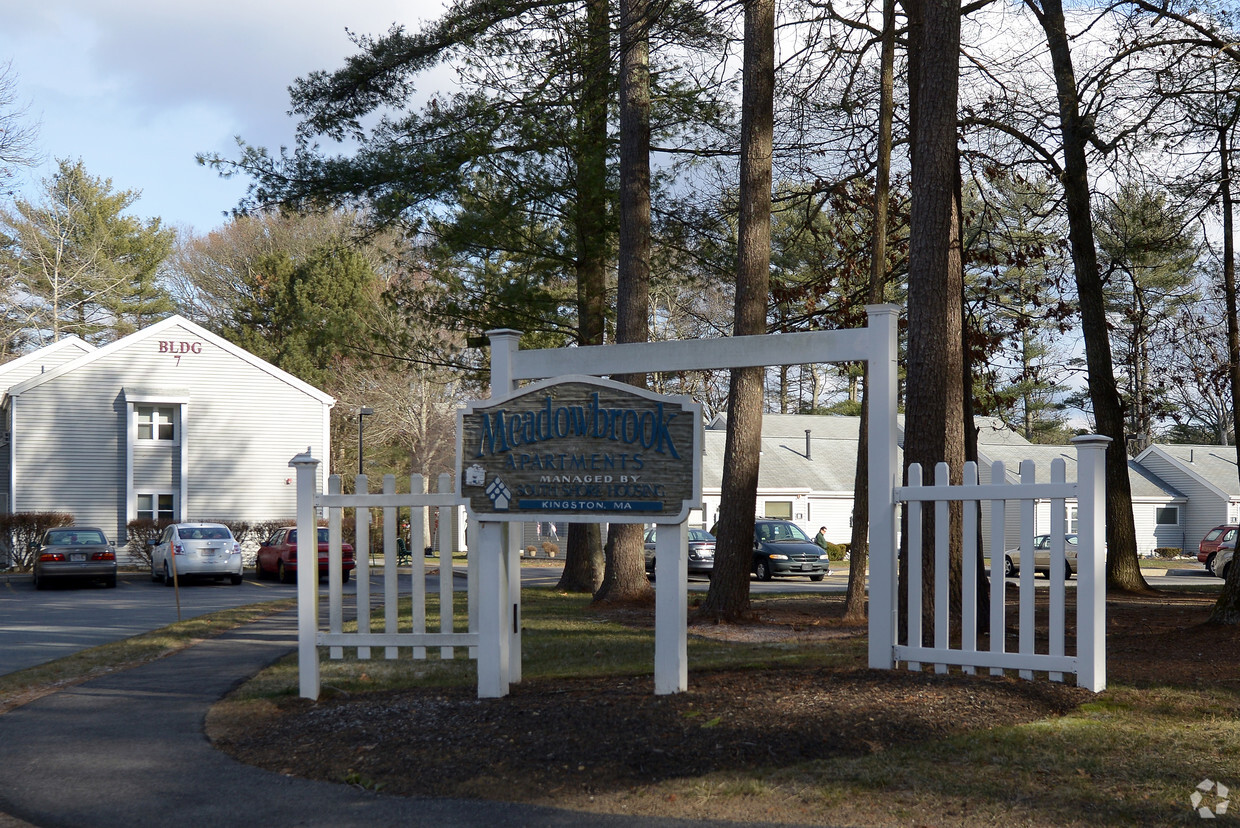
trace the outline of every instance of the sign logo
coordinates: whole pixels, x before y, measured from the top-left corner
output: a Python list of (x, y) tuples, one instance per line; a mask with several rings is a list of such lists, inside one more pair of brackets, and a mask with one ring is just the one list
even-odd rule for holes
[(1213, 819), (1228, 813), (1229, 801), (1229, 788), (1221, 782), (1215, 782), (1209, 779), (1205, 779), (1197, 785), (1190, 798), (1192, 806), (1202, 819)]
[(458, 417), (458, 480), (471, 515), (492, 519), (532, 521), (587, 516), (595, 522), (668, 522), (685, 516), (700, 500), (701, 407), (686, 398), (661, 395), (609, 380), (573, 376), (531, 385), (498, 402), (473, 402)]

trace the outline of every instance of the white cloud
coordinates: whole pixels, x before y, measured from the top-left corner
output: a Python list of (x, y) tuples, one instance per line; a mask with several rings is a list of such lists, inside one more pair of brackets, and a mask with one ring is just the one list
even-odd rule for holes
[(412, 29), (441, 13), (441, 0), (302, 0), (226, 0), (173, 3), (143, 0), (0, 0), (0, 61), (11, 60), (21, 98), (29, 101), (29, 115), (40, 122), (39, 145), (48, 161), (35, 177), (48, 176), (57, 157), (81, 158), (90, 174), (112, 179), (116, 187), (143, 191), (134, 212), (207, 231), (222, 222), (221, 214), (236, 205), (246, 186), (243, 180), (224, 181), (194, 162), (196, 152), (235, 153), (234, 135), (271, 149), (291, 142), (295, 123), (287, 116), (289, 84), (314, 69), (334, 69), (355, 50), (345, 30), (377, 36), (398, 22)]

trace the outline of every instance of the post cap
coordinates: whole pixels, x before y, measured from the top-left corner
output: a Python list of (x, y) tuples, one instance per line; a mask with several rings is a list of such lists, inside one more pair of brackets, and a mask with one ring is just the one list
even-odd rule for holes
[(311, 453), (311, 447), (308, 446), (305, 452), (295, 456), (289, 462), (289, 467), (308, 466), (317, 466), (321, 461), (313, 457)]

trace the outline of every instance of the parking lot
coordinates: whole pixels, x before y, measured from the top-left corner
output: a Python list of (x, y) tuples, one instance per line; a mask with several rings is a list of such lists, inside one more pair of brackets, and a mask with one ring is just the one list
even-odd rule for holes
[[(115, 590), (96, 586), (69, 587), (35, 591), (28, 573), (0, 574), (0, 675), (53, 660), (87, 648), (150, 631), (177, 621), (177, 594), (179, 590), (181, 617), (185, 619), (238, 606), (296, 597), (296, 586), (257, 580), (249, 572), (241, 586), (207, 581), (187, 584), (175, 591), (151, 580), (146, 573), (121, 573)], [(823, 582), (815, 583), (805, 578), (781, 578), (769, 582), (751, 581), (752, 594), (828, 592), (842, 593), (847, 589), (848, 570), (837, 565)], [(1222, 584), (1199, 566), (1186, 563), (1183, 568), (1148, 572), (1147, 577), (1155, 587), (1191, 584)], [(558, 566), (523, 566), (522, 583), (528, 586), (555, 586), (562, 572)], [(704, 592), (710, 587), (707, 579), (694, 577), (688, 583), (691, 592)], [(372, 575), (372, 601), (382, 599), (381, 577)], [(454, 584), (458, 590), (465, 588), (464, 567), (459, 566)], [(356, 581), (344, 585), (346, 594), (355, 593)], [(1039, 576), (1034, 583), (1041, 588), (1049, 582)], [(430, 591), (438, 587), (433, 575), (427, 586)]]

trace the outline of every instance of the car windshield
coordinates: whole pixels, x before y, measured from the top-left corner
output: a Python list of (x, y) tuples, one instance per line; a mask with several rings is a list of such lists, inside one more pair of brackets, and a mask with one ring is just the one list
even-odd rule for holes
[(797, 525), (789, 522), (765, 522), (757, 524), (756, 528), (760, 539), (766, 541), (795, 541), (812, 542), (809, 536)]
[[(325, 527), (319, 527), (317, 533), (319, 543), (328, 543), (328, 529)], [(291, 530), (288, 534), (288, 543), (296, 543), (297, 539), (297, 530)]]
[(106, 544), (106, 540), (100, 530), (85, 530), (77, 529), (75, 530), (65, 530), (47, 533), (46, 545), (60, 546), (65, 545), (85, 545)]
[(701, 529), (689, 529), (689, 541), (708, 542), (712, 542), (716, 539), (711, 534)]
[(226, 528), (222, 527), (195, 527), (193, 528), (181, 528), (178, 532), (180, 539), (206, 540), (227, 540), (232, 538), (230, 531)]

